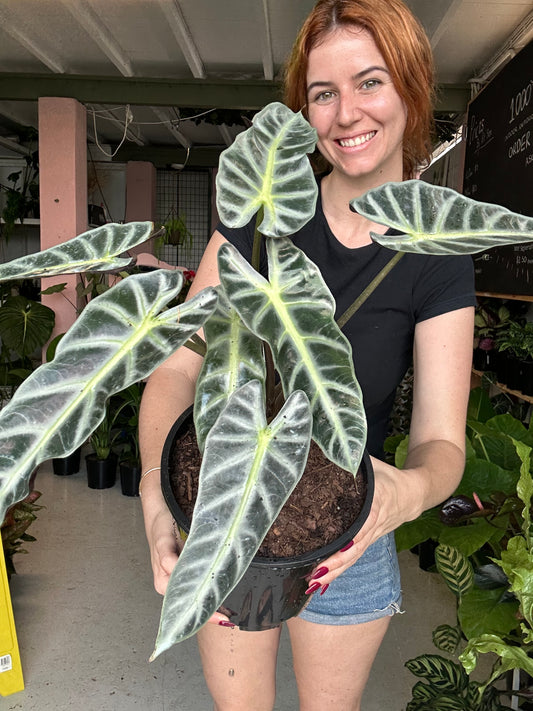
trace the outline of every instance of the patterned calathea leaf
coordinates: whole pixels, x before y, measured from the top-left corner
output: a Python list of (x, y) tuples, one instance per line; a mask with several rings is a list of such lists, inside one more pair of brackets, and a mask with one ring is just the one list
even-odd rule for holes
[(180, 291), (182, 284), (182, 272), (160, 271), (128, 277), (107, 292), (91, 301), (58, 345), (54, 360), (41, 366), (24, 381), (8, 404), (0, 413), (0, 521), (9, 506), (26, 495), (28, 478), (39, 463), (54, 457), (63, 457), (78, 448), (94, 430), (104, 417), (106, 400), (113, 394), (146, 377), (175, 350), (200, 328), (215, 308), (217, 297), (214, 288), (205, 290), (184, 305), (165, 310), (166, 306)]
[(366, 441), (366, 423), (360, 389), (355, 376), (350, 345), (334, 321), (334, 300), (316, 266), (288, 238), (267, 241), (270, 282), (263, 278), (246, 262), (232, 245), (226, 244), (219, 249), (219, 272), (228, 298), (250, 330), (269, 344), (287, 396), (296, 389), (304, 390), (310, 400), (313, 412), (313, 437), (329, 459), (348, 471), (357, 472)]
[(313, 216), (318, 192), (316, 180), (306, 154), (313, 151), (316, 143), (316, 132), (300, 113), (294, 113), (282, 103), (275, 102), (268, 105), (254, 117), (252, 126), (244, 132), (238, 135), (233, 144), (221, 154), (216, 180), (217, 198), (217, 208), (221, 221), (229, 227), (243, 227), (262, 207), (263, 218), (258, 230), (265, 235), (275, 237), (290, 235), (297, 231)]
[(372, 221), (391, 227), (399, 231), (401, 235), (383, 235), (372, 232), (371, 236), (374, 241), (390, 249), (400, 251), (439, 255), (454, 254), (458, 255), (477, 253), (493, 247), (533, 241), (533, 218), (513, 212), (501, 206), (476, 201), (466, 197), (449, 188), (440, 187), (416, 180), (399, 183), (387, 183), (366, 193), (350, 202), (351, 209)]
[(174, 644), (191, 636), (204, 625), (243, 576), (267, 532), (303, 473), (307, 459), (311, 434), (311, 414), (308, 400), (304, 393), (296, 392), (289, 398), (276, 418), (267, 424), (264, 409), (263, 389), (259, 381), (251, 381), (235, 392), (208, 435), (200, 472), (199, 489), (189, 535), (169, 582), (163, 605), (160, 627), (153, 658)]
[(468, 558), (461, 553), (458, 549), (447, 545), (440, 544), (435, 551), (435, 560), (437, 569), (450, 589), (459, 597), (467, 593), (472, 587), (474, 583), (474, 574), (472, 566)]
[(153, 231), (153, 222), (132, 222), (124, 224), (110, 223), (82, 234), (57, 246), (13, 260), (0, 266), (0, 281), (52, 276), (89, 271), (106, 271), (122, 269), (133, 263), (132, 257), (120, 257), (123, 253), (148, 239)]

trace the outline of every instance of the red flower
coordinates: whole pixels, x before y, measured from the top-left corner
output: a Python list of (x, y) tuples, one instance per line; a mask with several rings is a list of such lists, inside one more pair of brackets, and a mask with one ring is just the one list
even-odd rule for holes
[(184, 270), (183, 275), (185, 280), (188, 281), (192, 281), (196, 275), (196, 272), (193, 270)]

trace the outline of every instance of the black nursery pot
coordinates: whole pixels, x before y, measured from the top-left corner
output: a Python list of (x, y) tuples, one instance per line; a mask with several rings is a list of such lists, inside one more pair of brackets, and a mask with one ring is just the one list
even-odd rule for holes
[(80, 471), (81, 450), (79, 447), (77, 450), (63, 458), (54, 458), (52, 461), (54, 475), (55, 474), (59, 476), (72, 475)]
[(94, 489), (103, 489), (113, 487), (115, 483), (116, 479), (117, 459), (116, 455), (112, 455), (106, 459), (98, 459), (95, 454), (90, 454), (85, 457), (86, 463), (88, 487)]
[(122, 461), (119, 466), (121, 487), (122, 494), (126, 496), (139, 496), (139, 485), (141, 474), (141, 468), (139, 464), (127, 461)]
[[(370, 512), (374, 490), (374, 476), (369, 454), (365, 451), (360, 469), (366, 482), (366, 498), (358, 517), (347, 531), (335, 541), (319, 549), (295, 557), (277, 558), (268, 558), (255, 556), (243, 577), (221, 605), (220, 609), (240, 630), (259, 631), (274, 628), (284, 621), (299, 614), (310, 598), (304, 593), (309, 586), (308, 577), (317, 564), (342, 548), (353, 538), (362, 527)], [(188, 534), (190, 523), (176, 501), (170, 482), (169, 462), (174, 444), (192, 416), (192, 408), (188, 408), (175, 423), (168, 435), (163, 450), (161, 468), (161, 482), (164, 498), (179, 528)]]

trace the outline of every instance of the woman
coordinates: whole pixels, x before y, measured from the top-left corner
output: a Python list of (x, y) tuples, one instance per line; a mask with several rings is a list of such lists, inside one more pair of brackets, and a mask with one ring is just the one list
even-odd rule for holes
[[(370, 517), (352, 542), (320, 565), (309, 584), (310, 603), (299, 616), (288, 621), (301, 711), (358, 711), (369, 671), (392, 615), (400, 609), (399, 574), (392, 533), (397, 526), (444, 500), (456, 487), (463, 472), (465, 419), (471, 363), (474, 295), (470, 259), (405, 255), (344, 329), (354, 348), (356, 371), (363, 391), (375, 477), (375, 496)], [(292, 240), (317, 263), (336, 300), (340, 315), (394, 253), (370, 242), (369, 232), (386, 230), (349, 210), (349, 200), (383, 183), (414, 177), (429, 153), (433, 64), (428, 42), (420, 26), (400, 0), (319, 0), (300, 32), (286, 73), (286, 101), (293, 110), (303, 109), (318, 134), (318, 150), (327, 168), (320, 181), (320, 196), (315, 217)], [(162, 594), (178, 557), (171, 518), (160, 492), (158, 467), (163, 442), (175, 418), (192, 402), (201, 359), (184, 347), (152, 375), (143, 400), (141, 427), (143, 462), (142, 500), (156, 588)], [(205, 675), (217, 711), (266, 711), (274, 706), (276, 660), (280, 631), (240, 632), (219, 612), (197, 634)], [(404, 470), (397, 470), (380, 459), (394, 392), (412, 358), (415, 370), (414, 399), (408, 457)], [(210, 241), (190, 292), (218, 283), (216, 256), (219, 246), (227, 239), (250, 259), (253, 227), (230, 231), (221, 225)]]

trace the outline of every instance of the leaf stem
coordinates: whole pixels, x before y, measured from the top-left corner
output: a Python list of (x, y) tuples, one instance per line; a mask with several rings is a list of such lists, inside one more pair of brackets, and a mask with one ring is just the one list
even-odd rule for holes
[(400, 260), (404, 256), (405, 252), (397, 252), (387, 263), (370, 283), (361, 293), (359, 296), (341, 316), (337, 322), (339, 327), (342, 328), (375, 290), (385, 277)]

